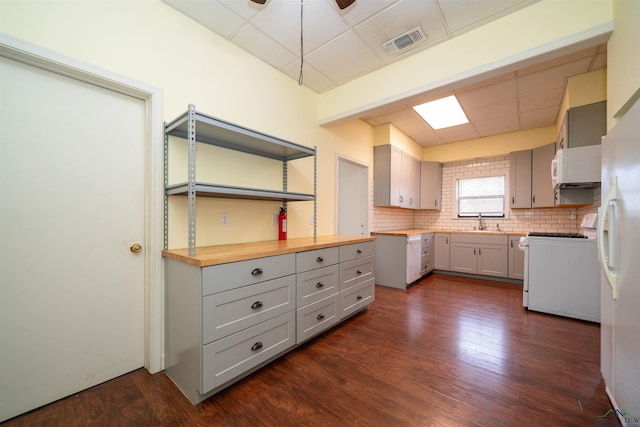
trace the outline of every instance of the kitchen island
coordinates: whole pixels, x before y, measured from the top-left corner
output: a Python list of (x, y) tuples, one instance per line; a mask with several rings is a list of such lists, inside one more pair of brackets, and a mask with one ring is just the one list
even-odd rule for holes
[(375, 298), (375, 237), (329, 235), (305, 238), (212, 246), (196, 248), (195, 255), (189, 257), (187, 249), (165, 250), (166, 316), (166, 373), (193, 404), (202, 401), (306, 341), (367, 307)]

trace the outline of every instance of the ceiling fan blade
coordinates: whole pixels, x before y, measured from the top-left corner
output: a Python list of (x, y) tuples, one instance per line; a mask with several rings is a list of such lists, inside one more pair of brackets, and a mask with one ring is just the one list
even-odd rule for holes
[(348, 7), (356, 1), (354, 0), (335, 0), (336, 2), (336, 3), (341, 10), (346, 8)]
[(266, 0), (251, 0), (252, 2), (260, 4), (265, 4)]

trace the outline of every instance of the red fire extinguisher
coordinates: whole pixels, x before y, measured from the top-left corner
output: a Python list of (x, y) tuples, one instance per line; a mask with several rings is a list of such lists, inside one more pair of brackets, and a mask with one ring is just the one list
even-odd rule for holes
[(286, 210), (282, 207), (281, 206), (278, 219), (279, 229), (279, 240), (286, 240), (287, 238), (287, 221)]

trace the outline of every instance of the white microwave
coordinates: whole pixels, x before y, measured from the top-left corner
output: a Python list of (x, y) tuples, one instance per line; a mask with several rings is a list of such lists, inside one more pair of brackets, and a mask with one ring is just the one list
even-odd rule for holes
[(563, 149), (557, 151), (551, 165), (551, 174), (553, 186), (563, 188), (594, 188), (600, 186), (601, 176), (601, 145), (594, 145)]

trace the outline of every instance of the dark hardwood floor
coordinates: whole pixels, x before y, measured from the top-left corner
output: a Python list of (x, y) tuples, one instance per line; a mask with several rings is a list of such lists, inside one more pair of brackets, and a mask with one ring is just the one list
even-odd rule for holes
[(612, 407), (605, 393), (599, 367), (599, 325), (590, 323), (526, 311), (521, 306), (521, 286), (440, 275), (433, 275), (405, 291), (377, 286), (375, 301), (369, 309), (284, 356), (257, 372), (200, 404), (193, 407), (164, 373), (152, 375), (141, 369), (8, 421), (6, 426), (280, 426), (584, 426), (619, 425), (615, 419), (599, 417)]

